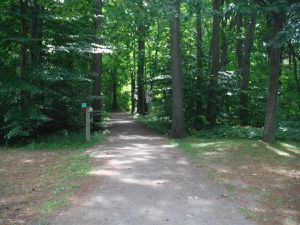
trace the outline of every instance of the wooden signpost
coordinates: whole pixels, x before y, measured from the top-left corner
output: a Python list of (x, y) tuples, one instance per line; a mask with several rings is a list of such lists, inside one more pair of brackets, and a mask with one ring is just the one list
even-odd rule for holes
[(91, 137), (91, 113), (93, 112), (93, 108), (87, 105), (89, 104), (85, 103), (82, 103), (81, 107), (83, 111), (85, 111), (86, 128), (85, 137), (86, 137), (86, 141), (90, 141)]

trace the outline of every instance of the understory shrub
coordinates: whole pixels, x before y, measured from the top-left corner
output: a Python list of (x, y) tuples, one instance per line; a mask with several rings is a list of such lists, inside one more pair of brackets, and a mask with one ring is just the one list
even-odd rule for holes
[(151, 115), (142, 116), (138, 116), (138, 121), (145, 125), (151, 129), (161, 134), (169, 134), (171, 129), (171, 122), (169, 117), (159, 117), (149, 114)]
[[(221, 126), (223, 127), (218, 127), (211, 129), (195, 132), (194, 133), (196, 136), (208, 138), (236, 138), (257, 139), (262, 139), (263, 137), (263, 128), (259, 128), (247, 126), (243, 127), (237, 126)], [(293, 141), (300, 141), (300, 127), (296, 128), (297, 127), (285, 127), (279, 126), (279, 127), (276, 132), (276, 139), (280, 140)]]

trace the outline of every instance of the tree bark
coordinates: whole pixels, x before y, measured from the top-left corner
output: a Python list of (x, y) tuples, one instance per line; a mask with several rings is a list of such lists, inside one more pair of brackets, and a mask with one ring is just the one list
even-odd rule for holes
[(197, 90), (196, 111), (196, 117), (195, 115), (196, 121), (196, 129), (199, 130), (203, 127), (202, 121), (202, 113), (203, 115), (202, 108), (202, 104), (201, 88), (203, 85), (203, 50), (202, 29), (202, 25), (201, 6), (201, 2), (197, 2), (196, 5), (196, 36), (197, 56), (196, 62), (197, 72)]
[(42, 6), (38, 4), (37, 0), (33, 0), (33, 10), (32, 29), (32, 41), (33, 43), (31, 51), (31, 62), (33, 67), (37, 65), (39, 63), (40, 59), (42, 43), (43, 30), (42, 25), (43, 27), (42, 10), (43, 10)]
[(160, 26), (160, 22), (158, 19), (157, 24), (157, 29), (156, 44), (154, 56), (154, 61), (153, 65), (152, 74), (150, 74), (151, 81), (150, 82), (150, 91), (153, 91), (153, 86), (154, 84), (153, 79), (157, 72), (158, 58), (159, 44), (158, 44), (160, 40), (160, 33), (161, 31)]
[(244, 47), (244, 51), (242, 59), (243, 63), (241, 72), (242, 76), (242, 81), (240, 99), (240, 120), (242, 125), (244, 126), (248, 125), (249, 121), (249, 100), (248, 93), (249, 87), (250, 65), (251, 53), (253, 45), (255, 31), (256, 21), (256, 14), (252, 14), (248, 24), (246, 37)]
[(145, 89), (144, 85), (145, 61), (145, 36), (144, 38), (145, 29), (143, 25), (141, 23), (138, 27), (138, 62), (137, 79), (138, 91), (137, 95), (138, 99), (137, 104), (137, 112), (142, 115), (145, 115), (146, 113), (146, 108)]
[[(98, 52), (94, 52), (92, 56), (92, 72), (93, 80), (92, 97), (93, 99), (92, 106), (94, 110), (93, 113), (93, 123), (94, 121), (93, 128), (94, 130), (98, 130), (102, 129), (102, 101), (101, 97), (102, 87), (101, 77), (102, 73), (102, 53)], [(98, 48), (101, 44), (101, 37), (99, 37), (101, 32), (101, 26), (102, 22), (101, 20), (103, 3), (102, 0), (94, 0), (95, 20), (95, 37), (94, 42), (96, 46), (94, 47)]]
[(292, 62), (288, 62), (292, 64), (293, 61), (293, 71), (296, 84), (296, 90), (299, 95), (300, 95), (300, 82), (298, 76), (298, 63), (296, 62), (300, 61), (300, 57), (295, 51), (291, 43), (292, 42), (288, 42), (289, 53), (289, 57)]
[(135, 74), (136, 62), (135, 52), (133, 49), (133, 65), (131, 69), (131, 97), (131, 113), (134, 114), (135, 112), (135, 84), (136, 86), (135, 78), (136, 78)]
[(210, 87), (208, 103), (208, 121), (211, 127), (215, 126), (216, 124), (217, 110), (217, 83), (218, 75), (220, 68), (220, 56), (219, 41), (219, 37), (220, 21), (218, 13), (220, 12), (221, 2), (220, 0), (214, 0), (213, 3), (214, 16), (213, 17), (213, 29), (211, 45), (211, 58)]
[(117, 71), (115, 67), (112, 71), (112, 109), (113, 111), (117, 111), (118, 109), (117, 93)]
[(243, 19), (243, 15), (241, 13), (237, 13), (236, 21), (237, 25), (237, 34), (238, 36), (236, 46), (236, 52), (238, 73), (242, 78), (243, 63), (244, 59), (243, 61), (244, 56), (243, 51), (243, 39), (241, 38), (242, 34), (241, 27), (242, 29)]
[[(28, 34), (28, 30), (27, 19), (26, 19), (28, 12), (28, 0), (20, 0), (20, 8), (21, 20), (20, 33), (22, 37), (22, 38), (26, 39)], [(25, 43), (25, 40), (23, 40), (20, 47), (19, 56), (19, 64), (20, 74), (19, 76), (21, 80), (25, 80), (26, 78), (26, 66), (27, 56), (26, 52), (27, 48)], [(21, 109), (23, 110), (27, 110), (30, 104), (31, 100), (31, 93), (27, 91), (23, 90), (21, 90), (20, 95), (20, 101)]]
[(171, 53), (171, 65), (172, 87), (172, 125), (171, 136), (175, 138), (180, 138), (185, 135), (184, 126), (183, 100), (182, 81), (182, 72), (181, 65), (182, 61), (181, 50), (181, 45), (180, 22), (180, 0), (171, 0), (171, 27), (170, 31)]
[[(273, 44), (268, 48), (269, 62), (269, 82), (266, 113), (265, 116), (264, 131), (263, 140), (266, 142), (274, 142), (275, 140), (276, 123), (277, 107), (277, 101), (279, 85), (279, 78), (281, 70), (281, 56), (282, 52), (281, 47)], [(273, 11), (269, 26), (270, 28), (270, 37), (272, 42), (275, 39), (277, 35), (282, 29), (284, 24), (284, 19), (282, 15)]]

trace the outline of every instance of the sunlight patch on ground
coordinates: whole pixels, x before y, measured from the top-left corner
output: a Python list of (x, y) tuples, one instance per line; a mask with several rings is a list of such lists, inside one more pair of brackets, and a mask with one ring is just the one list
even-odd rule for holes
[(280, 143), (280, 145), (286, 148), (287, 148), (287, 150), (295, 153), (296, 154), (300, 154), (300, 149), (293, 145), (285, 143)]
[(129, 140), (159, 140), (163, 138), (160, 137), (152, 137), (137, 135), (118, 135), (118, 139)]
[(205, 147), (214, 145), (218, 144), (222, 144), (224, 142), (210, 142), (206, 143), (195, 143), (189, 144), (192, 146), (190, 147), (196, 148), (201, 147)]
[(277, 174), (282, 175), (293, 178), (293, 177), (300, 178), (300, 171), (292, 170), (290, 169), (276, 168), (266, 166), (262, 167), (267, 171), (272, 173), (276, 173)]
[(219, 152), (205, 152), (204, 155), (209, 156), (213, 156), (222, 154)]
[(279, 149), (273, 147), (268, 144), (267, 143), (266, 148), (267, 148), (272, 151), (278, 155), (291, 158), (293, 158), (295, 157), (290, 154), (286, 152)]
[(21, 161), (24, 163), (33, 163), (35, 161), (32, 159), (26, 159)]
[(97, 175), (112, 176), (116, 176), (120, 175), (120, 173), (116, 171), (108, 170), (93, 170), (88, 173), (88, 174), (93, 175)]
[(158, 180), (142, 179), (126, 178), (121, 178), (120, 181), (126, 183), (131, 184), (135, 184), (145, 186), (159, 187), (160, 185), (168, 182), (168, 180)]

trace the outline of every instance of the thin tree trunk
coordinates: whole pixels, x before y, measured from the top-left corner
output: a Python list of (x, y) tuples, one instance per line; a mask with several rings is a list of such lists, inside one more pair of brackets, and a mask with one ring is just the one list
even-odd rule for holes
[(241, 13), (237, 13), (236, 21), (237, 25), (237, 34), (238, 36), (236, 46), (236, 52), (237, 62), (238, 74), (242, 77), (243, 63), (244, 59), (243, 61), (244, 56), (243, 51), (243, 40), (241, 36), (242, 36), (242, 32), (241, 30), (243, 22), (243, 15)]
[(112, 71), (112, 109), (113, 111), (117, 111), (118, 109), (117, 93), (117, 71), (115, 67)]
[(131, 73), (130, 71), (131, 75), (131, 113), (134, 114), (135, 112), (135, 86), (136, 84), (135, 79), (135, 75), (136, 61), (135, 52), (133, 49), (133, 67), (131, 69)]
[(203, 125), (202, 122), (202, 113), (203, 115), (202, 108), (202, 104), (201, 87), (203, 87), (203, 52), (202, 27), (201, 6), (201, 2), (197, 2), (196, 9), (196, 36), (197, 56), (196, 62), (197, 70), (197, 90), (196, 111), (196, 130), (200, 130)]
[[(264, 129), (264, 133), (263, 140), (267, 142), (274, 142), (275, 140), (276, 123), (277, 107), (277, 101), (279, 85), (279, 78), (281, 70), (281, 56), (282, 52), (281, 47), (273, 45), (269, 48), (269, 83), (268, 92), (267, 105), (265, 117)], [(270, 25), (271, 32), (270, 37), (272, 41), (276, 38), (277, 34), (282, 30), (284, 22), (283, 16), (277, 13), (273, 12)]]
[[(101, 77), (102, 71), (102, 53), (98, 52), (92, 54), (92, 68), (93, 82), (92, 95), (93, 101), (92, 106), (94, 110), (93, 115), (93, 122), (94, 120), (93, 128), (96, 130), (100, 130), (102, 127), (102, 101), (101, 97), (102, 87)], [(98, 48), (101, 44), (101, 23), (102, 25), (101, 17), (103, 4), (102, 0), (94, 0), (94, 4), (95, 22), (95, 37), (94, 42)]]
[(172, 86), (172, 129), (171, 133), (172, 137), (176, 138), (180, 138), (185, 135), (184, 126), (183, 100), (182, 81), (182, 73), (181, 68), (182, 58), (181, 53), (181, 45), (180, 22), (180, 0), (171, 0), (171, 9), (172, 13), (171, 18), (170, 41), (171, 43), (171, 64)]
[(157, 72), (157, 66), (159, 46), (159, 44), (158, 44), (160, 40), (160, 23), (158, 19), (157, 24), (157, 29), (156, 44), (154, 58), (153, 68), (152, 70), (150, 86), (150, 91), (153, 91), (153, 79)]
[(146, 113), (146, 108), (145, 89), (144, 85), (145, 61), (145, 37), (144, 39), (145, 28), (141, 25), (139, 25), (138, 30), (138, 64), (137, 77), (138, 93), (137, 112), (142, 115), (145, 115)]
[[(28, 32), (28, 27), (26, 18), (28, 11), (28, 0), (20, 0), (20, 6), (21, 22), (20, 33), (23, 39), (27, 38)], [(26, 52), (27, 48), (25, 42), (24, 44), (24, 40), (21, 44), (20, 48), (19, 57), (20, 78), (20, 79), (25, 80), (26, 78), (26, 65), (27, 57)], [(29, 91), (21, 90), (20, 95), (21, 109), (24, 110), (28, 109), (30, 102), (31, 95)]]
[(211, 61), (210, 83), (210, 87), (208, 103), (208, 121), (211, 127), (215, 126), (216, 124), (217, 110), (217, 85), (218, 75), (220, 67), (220, 56), (219, 41), (219, 37), (220, 21), (218, 13), (220, 12), (220, 0), (214, 0), (213, 3), (214, 16), (213, 19), (213, 29), (211, 47), (211, 57), (212, 63)]
[[(41, 60), (42, 47), (43, 27), (43, 6), (39, 4), (37, 0), (32, 0), (32, 20), (31, 29), (32, 45), (30, 50), (31, 62), (31, 68), (33, 69), (37, 66), (38, 66)], [(33, 102), (37, 103), (39, 105), (43, 105), (45, 97), (44, 98), (44, 93), (36, 93), (34, 94), (33, 95)], [(42, 83), (41, 81), (39, 84), (40, 85), (42, 89), (43, 88)]]
[(37, 0), (33, 0), (33, 11), (32, 30), (32, 38), (33, 43), (31, 51), (31, 62), (33, 67), (37, 65), (39, 63), (40, 59), (41, 49), (42, 45), (43, 27), (42, 29), (43, 24), (42, 13), (42, 6), (38, 4)]
[(296, 62), (300, 61), (300, 57), (295, 51), (291, 43), (292, 42), (288, 42), (289, 52), (289, 56), (291, 59), (293, 63), (293, 68), (294, 76), (296, 84), (296, 89), (299, 95), (300, 95), (300, 82), (298, 76), (298, 63)]
[(296, 90), (299, 95), (300, 95), (300, 82), (298, 76), (298, 71), (297, 60), (296, 56), (293, 56), (293, 66), (294, 76), (296, 84)]
[(249, 105), (248, 94), (249, 85), (250, 65), (251, 53), (253, 45), (255, 31), (256, 21), (256, 14), (252, 14), (250, 20), (249, 20), (247, 32), (244, 46), (243, 63), (242, 72), (241, 70), (242, 76), (242, 81), (240, 99), (240, 107), (241, 105), (240, 114), (240, 120), (242, 125), (244, 126), (248, 125), (249, 121), (249, 108), (248, 103)]
[[(220, 39), (221, 41), (222, 39), (221, 44), (220, 49), (221, 47), (220, 64), (220, 70), (225, 70), (227, 65), (228, 65), (228, 55), (230, 44), (230, 38), (229, 40), (225, 31), (228, 25), (228, 29), (232, 30), (234, 28), (236, 20), (236, 17), (234, 16), (231, 17), (229, 23), (229, 27), (228, 24), (228, 17), (227, 15), (224, 19), (223, 17), (221, 24), (222, 24), (222, 28), (221, 33), (222, 35)], [(224, 3), (224, 2), (223, 0), (221, 3), (221, 7)]]

